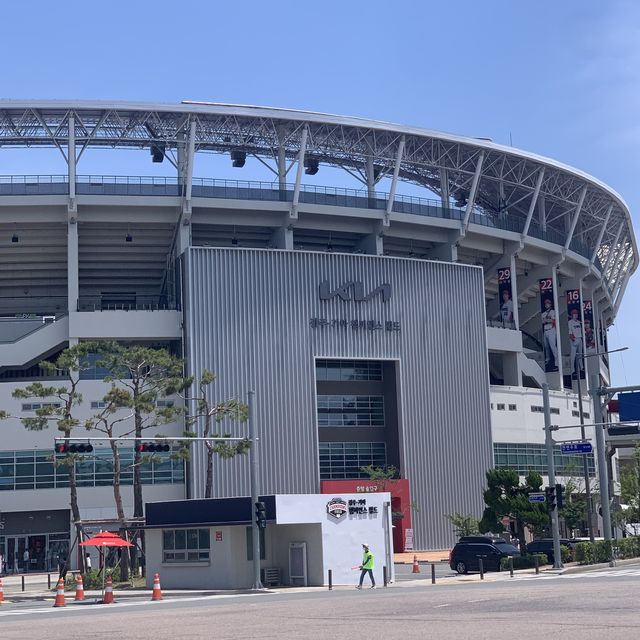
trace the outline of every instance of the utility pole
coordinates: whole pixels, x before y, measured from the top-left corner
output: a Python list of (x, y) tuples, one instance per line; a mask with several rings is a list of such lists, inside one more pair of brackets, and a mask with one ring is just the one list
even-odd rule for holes
[(248, 417), (249, 437), (251, 444), (249, 449), (250, 467), (250, 483), (251, 499), (250, 514), (252, 526), (252, 539), (254, 582), (252, 588), (255, 590), (263, 588), (260, 577), (260, 530), (254, 512), (259, 498), (258, 481), (258, 463), (256, 447), (255, 402), (255, 391), (251, 390), (248, 393)]
[(599, 386), (599, 377), (596, 375), (592, 375), (590, 381), (592, 400), (593, 398), (595, 430), (598, 467), (600, 490), (604, 540), (612, 540), (610, 508), (609, 483), (604, 436), (604, 423), (602, 407), (602, 401)]
[[(554, 457), (554, 442), (552, 436), (552, 431), (549, 392), (548, 384), (545, 381), (542, 386), (545, 432), (545, 440), (547, 455), (548, 476), (549, 486), (555, 487), (556, 483)], [(554, 568), (558, 569), (563, 568), (561, 557), (560, 539), (559, 530), (559, 523), (557, 505), (553, 505), (550, 511), (554, 553)]]
[[(583, 473), (585, 485), (585, 496), (587, 509), (588, 531), (591, 543), (595, 542), (594, 527), (593, 501), (591, 493), (587, 454), (582, 454)], [(586, 439), (581, 382), (581, 370), (583, 367), (586, 372), (586, 365), (584, 357), (576, 356), (581, 359), (581, 363), (582, 367), (577, 366), (577, 385), (578, 405), (581, 435), (583, 443)]]

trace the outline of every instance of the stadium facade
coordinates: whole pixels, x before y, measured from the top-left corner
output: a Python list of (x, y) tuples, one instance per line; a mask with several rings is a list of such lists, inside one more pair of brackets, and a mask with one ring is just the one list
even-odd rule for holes
[[(216, 372), (219, 398), (240, 397), (255, 389), (261, 494), (318, 493), (323, 481), (362, 478), (362, 467), (394, 465), (410, 487), (415, 548), (449, 547), (453, 537), (445, 513), (481, 513), (484, 472), (494, 464), (545, 473), (540, 386), (547, 380), (556, 421), (569, 426), (578, 420), (577, 383), (582, 374), (585, 418), (590, 412), (582, 363), (605, 384), (610, 377), (607, 356), (579, 357), (606, 351), (606, 337), (639, 259), (628, 207), (619, 195), (598, 180), (561, 163), (486, 140), (360, 119), (282, 109), (214, 104), (155, 105), (93, 102), (0, 102), (0, 154), (16, 147), (28, 154), (38, 147), (57, 149), (68, 167), (64, 175), (0, 175), (0, 406), (18, 418), (33, 415), (37, 403), (13, 399), (13, 389), (47, 377), (37, 363), (80, 341), (97, 338), (166, 346), (185, 357), (189, 374), (208, 368)], [(28, 432), (15, 417), (3, 423), (0, 450), (0, 550), (20, 564), (24, 548), (30, 550), (30, 569), (46, 569), (71, 538), (65, 477), (51, 462), (54, 432)], [(195, 444), (187, 465), (167, 459), (145, 467), (145, 501), (203, 496), (204, 452)], [(99, 450), (80, 464), (80, 506), (87, 521), (113, 518), (109, 460)], [(175, 172), (171, 177), (119, 176), (115, 158), (125, 149), (143, 151)], [(214, 492), (219, 497), (248, 495), (248, 465), (241, 457), (217, 465)], [(194, 176), (194, 160), (207, 152), (227, 156), (241, 181)], [(106, 388), (97, 371), (83, 372), (83, 418), (98, 406)], [(101, 176), (82, 174), (83, 153), (100, 148), (115, 159)], [(270, 167), (273, 182), (251, 181), (251, 166)], [(341, 186), (321, 186), (324, 172)], [(182, 433), (177, 423), (164, 433)]]

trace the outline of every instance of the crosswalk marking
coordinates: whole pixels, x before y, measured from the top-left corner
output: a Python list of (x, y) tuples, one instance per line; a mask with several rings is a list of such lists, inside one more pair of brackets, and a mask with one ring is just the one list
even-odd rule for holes
[(507, 580), (542, 580), (592, 578), (606, 578), (627, 577), (631, 576), (636, 577), (640, 577), (640, 568), (632, 569), (619, 569), (599, 570), (587, 571), (578, 573), (564, 574), (560, 574), (542, 573), (538, 575), (517, 576), (512, 579), (507, 577)]

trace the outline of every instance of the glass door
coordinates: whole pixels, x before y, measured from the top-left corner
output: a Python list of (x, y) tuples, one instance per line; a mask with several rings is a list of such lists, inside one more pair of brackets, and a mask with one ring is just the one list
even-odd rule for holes
[(28, 549), (26, 536), (9, 536), (6, 538), (7, 544), (6, 567), (8, 573), (16, 573), (28, 571), (29, 565), (29, 557), (25, 557), (25, 552)]

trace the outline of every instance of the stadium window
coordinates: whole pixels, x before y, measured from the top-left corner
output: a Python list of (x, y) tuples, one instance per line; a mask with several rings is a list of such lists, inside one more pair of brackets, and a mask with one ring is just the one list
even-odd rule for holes
[(509, 404), (508, 407), (509, 411), (516, 411), (517, 409), (517, 405), (515, 404)]
[(572, 417), (579, 417), (579, 411), (575, 410), (572, 410)]
[(559, 415), (560, 413), (560, 412), (559, 408), (550, 407), (550, 413), (555, 415)]
[(506, 410), (505, 409), (505, 404), (503, 403), (498, 403), (497, 406), (497, 410), (502, 411)]
[(57, 408), (61, 406), (61, 403), (55, 402), (43, 402), (39, 403), (22, 403), (22, 411), (35, 411), (39, 409), (45, 408), (49, 408), (53, 407)]

